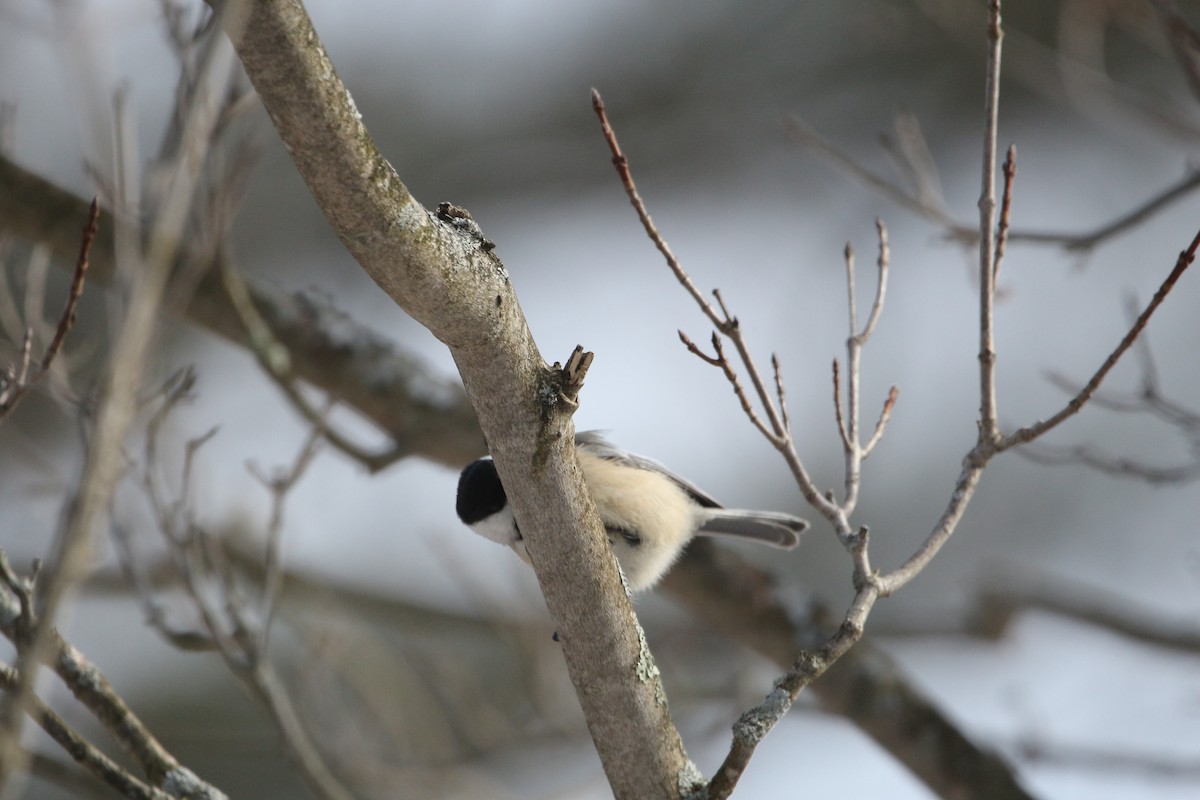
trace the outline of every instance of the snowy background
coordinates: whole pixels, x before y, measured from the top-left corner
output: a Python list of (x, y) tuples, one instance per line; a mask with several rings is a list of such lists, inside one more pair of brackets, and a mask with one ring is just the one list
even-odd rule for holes
[[(654, 219), (701, 289), (721, 287), (760, 358), (780, 354), (801, 454), (820, 485), (841, 486), (840, 448), (831, 411), (829, 364), (845, 341), (844, 243), (856, 246), (864, 295), (871, 290), (875, 217), (889, 224), (893, 269), (885, 316), (864, 358), (864, 416), (870, 423), (892, 383), (902, 391), (888, 435), (867, 464), (858, 522), (871, 526), (876, 564), (896, 566), (936, 522), (976, 432), (976, 303), (967, 251), (784, 134), (786, 115), (796, 114), (872, 168), (895, 174), (877, 139), (899, 111), (916, 114), (936, 159), (949, 209), (963, 223), (977, 219), (984, 35), (940, 2), (678, 3), (340, 3), (308, 2), (317, 29), (381, 149), (423, 204), (448, 200), (471, 210), (507, 267), (546, 359), (563, 360), (578, 342), (597, 354), (576, 422), (674, 467), (730, 505), (806, 512), (782, 465), (745, 420), (720, 374), (679, 347), (677, 328), (703, 342), (708, 329), (641, 231), (616, 180), (589, 104), (589, 88), (601, 89)], [(1047, 798), (1193, 798), (1200, 789), (1200, 673), (1197, 654), (1157, 649), (1063, 617), (1030, 613), (994, 643), (957, 634), (985, 579), (1007, 574), (1068, 579), (1166, 621), (1196, 626), (1200, 615), (1199, 485), (1153, 486), (1006, 455), (995, 462), (956, 537), (920, 579), (875, 610), (870, 630), (967, 732), (1013, 756), (1030, 790)], [(1000, 141), (1020, 149), (1013, 228), (1088, 231), (1181, 178), (1200, 141), (1200, 117), (1153, 17), (1136, 3), (1053, 2), (1011, 6)], [(518, 561), (465, 531), (453, 515), (454, 471), (413, 460), (373, 476), (326, 450), (288, 502), (285, 548), (289, 568), (426, 607), (547, 624), (534, 579)], [(109, 97), (126, 87), (146, 153), (153, 152), (170, 106), (175, 74), (155, 2), (0, 2), (0, 101), (14, 105), (13, 159), (81, 195), (91, 195), (83, 163), (109, 163)], [(1123, 335), (1125, 292), (1147, 299), (1197, 229), (1200, 197), (1191, 197), (1085, 256), (1014, 243), (1004, 264), (998, 330), (1000, 415), (1007, 428), (1051, 415), (1066, 399), (1044, 372), (1085, 380)], [(82, 595), (62, 625), (188, 763), (238, 797), (298, 796), (264, 717), (251, 708), (215, 657), (176, 654), (143, 629), (133, 601)], [(194, 364), (201, 398), (174, 421), (179, 441), (221, 424), (198, 464), (198, 492), (214, 523), (265, 518), (268, 499), (244, 466), (288, 463), (306, 429), (247, 354), (172, 322), (155, 377)], [(310, 287), (449, 376), (454, 368), (444, 347), (397, 310), (339, 247), (260, 113), (262, 149), (235, 231), (234, 253), (243, 270), (293, 290)], [(801, 706), (760, 747), (737, 796), (931, 796), (848, 723)], [(0, 544), (19, 565), (44, 552), (80, 460), (67, 413), (24, 410), (0, 435)], [(724, 756), (730, 722), (768, 690), (774, 669), (722, 639), (719, 676), (688, 672), (687, 620), (664, 599), (641, 599), (653, 647), (680, 645), (666, 685), (691, 754), (709, 775)], [(440, 758), (436, 770), (466, 764), (423, 796), (609, 797), (578, 719), (568, 735)], [(1196, 408), (1200, 382), (1195, 353), (1200, 281), (1188, 274), (1149, 331), (1168, 396)], [(1083, 443), (1160, 464), (1186, 463), (1189, 452), (1172, 430), (1091, 409), (1054, 434), (1055, 444)], [(836, 604), (849, 597), (849, 563), (820, 523), (796, 553), (769, 561), (783, 582), (811, 588)], [(1105, 62), (1116, 82), (1095, 92), (1055, 58), (1086, 31), (1081, 18), (1107, 25)], [(1111, 376), (1114, 389), (1137, 388), (1132, 361)], [(405, 724), (427, 729), (438, 711), (409, 709)], [(368, 442), (377, 434), (347, 413), (338, 420)], [(543, 678), (561, 690), (565, 682), (550, 650)], [(59, 428), (54, 456), (42, 445)], [(102, 302), (83, 311), (102, 320)]]

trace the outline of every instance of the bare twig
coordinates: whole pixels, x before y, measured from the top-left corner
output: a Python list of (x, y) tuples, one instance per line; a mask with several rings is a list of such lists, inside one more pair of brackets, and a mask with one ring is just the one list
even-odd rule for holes
[[(44, 618), (37, 620), (36, 632), (44, 642), (43, 661), (50, 665), (76, 697), (138, 763), (153, 785), (168, 789), (190, 786), (195, 798), (225, 798), (221, 792), (201, 781), (174, 758), (157, 740), (128, 706), (96, 666), (60, 636), (56, 630), (45, 624)], [(19, 652), (29, 652), (27, 641), (31, 637), (20, 597), (25, 590), (13, 591), (12, 586), (28, 587), (27, 582), (14, 577), (6, 559), (0, 553), (0, 569), (5, 575), (4, 582), (9, 591), (0, 592), (0, 632), (16, 644)], [(5, 679), (10, 705), (21, 682), (16, 669), (9, 671)], [(38, 718), (38, 702), (31, 691), (25, 698), (24, 710)]]
[(985, 119), (982, 166), (982, 188), (979, 203), (979, 271), (980, 299), (979, 322), (980, 327), (979, 360), (980, 399), (979, 442), (993, 442), (998, 439), (994, 328), (996, 231), (994, 226), (996, 157), (1000, 91), (1000, 68), (1003, 33), (1001, 25), (999, 0), (989, 0), (989, 20), (988, 31), (989, 51), (985, 95)]
[[(279, 547), (284, 499), (310, 464), (322, 433), (315, 425), (289, 470), (273, 477), (257, 475), (271, 493), (272, 503), (257, 620), (248, 612), (250, 604), (236, 584), (233, 567), (223, 549), (195, 520), (190, 488), (194, 457), (213, 432), (189, 441), (182, 469), (182, 484), (178, 499), (170, 499), (158, 489), (152, 475), (158, 467), (158, 439), (163, 421), (190, 391), (191, 381), (186, 377), (167, 384), (147, 428), (141, 484), (148, 504), (172, 556), (173, 564), (204, 630), (184, 633), (184, 642), (215, 646), (233, 673), (243, 681), (268, 710), (280, 734), (307, 781), (318, 796), (335, 800), (353, 796), (329, 767), (275, 673), (267, 654), (269, 636), (284, 580)], [(175, 641), (177, 632), (163, 621), (165, 617), (145, 580), (137, 584), (152, 621), (161, 620), (155, 627), (169, 641)], [(127, 571), (140, 572), (138, 565), (126, 565)], [(123, 545), (122, 552), (132, 556), (132, 548)]]
[(840, 369), (839, 360), (835, 357), (832, 362), (833, 401), (835, 413), (835, 419), (840, 438), (845, 452), (849, 453), (854, 449), (846, 427), (842, 407)]
[[(329, 298), (314, 291), (285, 292), (272, 285), (245, 278), (256, 308), (293, 358), (292, 367), (299, 379), (334, 395), (414, 454), (457, 468), (486, 450), (474, 412), (459, 380), (447, 378), (416, 357), (335, 307)], [(0, 226), (48, 249), (56, 259), (74, 259), (79, 243), (78, 231), (67, 220), (86, 217), (87, 203), (14, 164), (0, 153)], [(241, 347), (250, 348), (245, 326), (230, 302), (219, 273), (228, 254), (205, 247), (198, 251), (193, 239), (183, 241), (182, 260), (207, 265), (192, 297), (170, 310), (186, 313), (190, 320)], [(92, 253), (89, 280), (112, 284), (115, 277), (112, 226), (102, 226)], [(8, 328), (7, 293), (0, 291), (0, 321)], [(13, 341), (19, 341), (25, 328), (18, 323)], [(213, 261), (202, 260), (206, 251)]]
[(1188, 652), (1200, 652), (1200, 628), (1191, 620), (1185, 622), (1182, 618), (1173, 623), (1157, 612), (1137, 607), (1127, 599), (1111, 592), (1073, 582), (1059, 577), (1032, 580), (1024, 569), (1020, 574), (1004, 575), (1002, 581), (994, 580), (976, 597), (971, 629), (992, 639), (1001, 636), (1016, 616), (1025, 610), (1039, 610), (1068, 617), (1118, 633), (1130, 639), (1157, 646)]
[(641, 198), (629, 168), (628, 160), (621, 149), (614, 132), (608, 121), (604, 103), (597, 89), (592, 89), (591, 94), (593, 109), (599, 119), (603, 134), (613, 155), (612, 160), (627, 194), (648, 236), (665, 259), (668, 267), (716, 328), (722, 329), (728, 324), (728, 320), (721, 317), (698, 289), (684, 270), (665, 239), (660, 235)]
[(261, 607), (257, 648), (262, 655), (268, 652), (270, 632), (277, 608), (283, 580), (282, 560), (280, 554), (284, 504), (287, 495), (301, 478), (315, 457), (322, 434), (322, 429), (314, 425), (288, 471), (281, 471), (270, 477), (263, 475), (251, 465), (251, 471), (271, 494), (271, 510), (266, 530), (267, 542), (264, 560), (265, 576)]
[[(1200, 170), (1190, 168), (1184, 176), (1120, 216), (1084, 232), (1028, 230), (1019, 228), (1009, 231), (1008, 241), (1061, 247), (1069, 252), (1087, 253), (1134, 228), (1157, 213), (1200, 188)], [(947, 238), (968, 246), (976, 246), (979, 236), (978, 228), (958, 221), (943, 208), (881, 176), (863, 165), (832, 142), (822, 137), (800, 119), (794, 116), (787, 119), (788, 131), (800, 142), (825, 153), (859, 179), (885, 196), (942, 228)]]
[(790, 436), (790, 422), (786, 399), (785, 385), (782, 377), (780, 361), (776, 353), (772, 353), (771, 357), (772, 369), (774, 377), (776, 396), (780, 411), (785, 435)]
[(1087, 445), (1055, 447), (1039, 443), (1035, 446), (1027, 445), (1020, 448), (1017, 452), (1032, 461), (1049, 465), (1078, 464), (1113, 477), (1130, 479), (1156, 485), (1184, 484), (1200, 478), (1200, 447), (1192, 446), (1196, 453), (1194, 460), (1174, 465), (1151, 464), (1137, 459), (1110, 454)]
[[(715, 307), (701, 296), (651, 220), (635, 188), (627, 161), (619, 146), (598, 94), (593, 91), (593, 103), (621, 180), (648, 235), (667, 259), (669, 267), (716, 328), (712, 338), (713, 355), (704, 352), (681, 331), (679, 337), (688, 350), (709, 364), (721, 368), (751, 423), (780, 451), (790, 467), (805, 498), (834, 524), (835, 531), (853, 557), (856, 595), (841, 627), (820, 646), (801, 654), (764, 704), (747, 712), (737, 726), (729, 757), (709, 785), (709, 798), (726, 797), (732, 791), (760, 740), (787, 710), (803, 688), (821, 674), (861, 636), (863, 623), (880, 592), (871, 572), (866, 529), (853, 531), (847, 519), (856, 499), (863, 449), (858, 440), (859, 355), (878, 323), (886, 294), (889, 252), (886, 228), (878, 222), (879, 252), (879, 275), (873, 307), (866, 323), (859, 329), (852, 248), (846, 250), (850, 329), (847, 341), (850, 367), (848, 410), (843, 415), (838, 364), (834, 361), (834, 399), (839, 432), (847, 451), (847, 497), (840, 506), (817, 491), (793, 446), (783, 405), (783, 393), (777, 358), (773, 362), (775, 392), (773, 397), (747, 348), (737, 318), (733, 316), (719, 291), (714, 291)], [(722, 336), (732, 341), (768, 420), (764, 422), (757, 412), (724, 350)], [(893, 391), (869, 446), (876, 444), (896, 399)]]
[(88, 219), (83, 231), (80, 249), (66, 303), (55, 330), (54, 335), (39, 363), (37, 369), (30, 375), (31, 331), (27, 330), (23, 343), (20, 367), (15, 371), (9, 370), (0, 387), (0, 419), (13, 411), (27, 391), (43, 377), (60, 351), (75, 321), (77, 303), (82, 293), (84, 281), (89, 264), (89, 257), (97, 231), (100, 210), (98, 200), (94, 199), (91, 204)]
[[(1111, 476), (1139, 480), (1154, 484), (1182, 483), (1200, 478), (1200, 413), (1163, 397), (1148, 333), (1144, 331), (1135, 342), (1141, 371), (1140, 388), (1127, 396), (1097, 391), (1089, 401), (1092, 406), (1121, 414), (1142, 414), (1152, 416), (1171, 428), (1186, 442), (1191, 453), (1191, 461), (1167, 466), (1111, 454), (1089, 445), (1057, 447), (1038, 442), (1019, 447), (1016, 452), (1033, 461), (1049, 464), (1078, 463)], [(1081, 391), (1081, 385), (1056, 372), (1047, 375), (1051, 383), (1073, 396)], [(1141, 308), (1132, 295), (1127, 298), (1130, 327), (1135, 324)]]
[(998, 278), (999, 270), (1005, 254), (1005, 250), (1010, 230), (1010, 218), (1013, 188), (1016, 171), (1016, 146), (1010, 144), (1003, 167), (1004, 183), (995, 249), (993, 273), (993, 289)]
[[(858, 323), (857, 298), (853, 250), (848, 242), (844, 251), (847, 272), (849, 335), (846, 341), (848, 380), (846, 421), (844, 425), (840, 401), (835, 392), (836, 412), (845, 452), (844, 498), (841, 509), (843, 517), (848, 517), (856, 508), (861, 481), (861, 465), (866, 453), (878, 443), (895, 399), (886, 405), (871, 440), (865, 446), (861, 444), (859, 427), (861, 416), (861, 354), (880, 320), (886, 296), (890, 262), (890, 250), (887, 229), (882, 221), (876, 219), (878, 244), (876, 292), (866, 323), (859, 330)], [(841, 531), (843, 543), (852, 542), (847, 526)], [(865, 573), (857, 573), (857, 580), (865, 579)]]
[(890, 389), (887, 397), (884, 402), (882, 409), (872, 436), (862, 448), (862, 458), (865, 460), (882, 438), (899, 395), (899, 389), (894, 384)]
[[(85, 770), (98, 778), (123, 797), (139, 800), (174, 800), (175, 796), (146, 784), (129, 773), (106, 755), (71, 726), (36, 695), (31, 695), (27, 702), (27, 714)], [(13, 668), (0, 663), (0, 687), (11, 692), (18, 684), (18, 676)]]
[(1093, 396), (1106, 376), (1142, 333), (1154, 313), (1166, 298), (1182, 275), (1195, 259), (1200, 242), (1199, 230), (1188, 247), (1181, 252), (1174, 267), (1160, 286), (1147, 306), (1137, 318), (1120, 342), (1083, 387), (1060, 411), (1043, 421), (1018, 429), (998, 443), (1001, 451), (1033, 440), (1055, 427), (1078, 412)]
[(370, 472), (375, 473), (408, 456), (411, 452), (396, 441), (391, 448), (371, 453), (337, 431), (328, 423), (328, 411), (320, 412), (310, 404), (299, 387), (290, 352), (279, 340), (258, 310), (245, 282), (233, 267), (225, 264), (222, 269), (222, 276), (229, 299), (246, 329), (250, 346), (261, 366), (297, 411), (337, 449), (365, 466)]

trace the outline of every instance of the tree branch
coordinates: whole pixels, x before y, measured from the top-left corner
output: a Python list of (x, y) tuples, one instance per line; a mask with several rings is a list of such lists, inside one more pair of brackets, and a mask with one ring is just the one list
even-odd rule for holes
[[(289, 351), (296, 376), (339, 399), (376, 424), (394, 440), (396, 448), (457, 468), (479, 456), (486, 449), (474, 411), (460, 384), (437, 374), (415, 356), (398, 351), (394, 344), (335, 308), (327, 298), (304, 292), (289, 293), (264, 283), (244, 279), (253, 304), (277, 340)], [(57, 259), (73, 260), (81, 244), (76, 220), (86, 218), (88, 203), (25, 170), (0, 154), (0, 226), (14, 235), (46, 246)], [(235, 344), (252, 350), (251, 339), (221, 280), (224, 256), (201, 251), (185, 241), (180, 259), (205, 273), (180, 311), (197, 324)], [(106, 285), (115, 280), (113, 231), (102, 226), (90, 253), (89, 277)]]
[(564, 648), (568, 668), (615, 796), (623, 798), (677, 797), (699, 782), (663, 703), (662, 687), (617, 576), (616, 565), (574, 461), (572, 416), (559, 400), (559, 375), (548, 370), (533, 340), (503, 266), (483, 239), (437, 218), (414, 200), (394, 170), (377, 150), (302, 7), (298, 3), (266, 0), (242, 5), (242, 18), (227, 24), (242, 63), (298, 169), (338, 237), (364, 269), (391, 298), (450, 348), (506, 489)]

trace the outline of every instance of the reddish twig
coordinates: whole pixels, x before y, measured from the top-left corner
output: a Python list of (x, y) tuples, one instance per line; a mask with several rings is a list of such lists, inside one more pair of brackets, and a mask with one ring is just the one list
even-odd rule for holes
[(1010, 217), (1013, 187), (1016, 170), (1016, 146), (1010, 144), (1003, 167), (1004, 183), (995, 249), (993, 273), (993, 290), (995, 289), (999, 271), (1004, 256), (1010, 228)]
[(23, 343), (20, 364), (16, 370), (10, 370), (6, 384), (0, 391), (0, 418), (14, 410), (28, 390), (38, 383), (48, 370), (61, 349), (75, 322), (77, 305), (83, 290), (91, 250), (97, 234), (100, 211), (98, 199), (93, 199), (89, 209), (88, 220), (83, 230), (80, 249), (66, 303), (55, 330), (53, 337), (35, 370), (31, 371), (32, 332), (27, 330)]
[(612, 162), (617, 171), (623, 186), (648, 236), (665, 259), (670, 269), (714, 325), (724, 333), (729, 321), (720, 317), (698, 289), (684, 270), (668, 244), (658, 231), (644, 204), (634, 182), (627, 158), (621, 149), (615, 133), (608, 120), (604, 103), (599, 92), (593, 88), (591, 93), (593, 109), (599, 119), (604, 137), (612, 153)]
[(100, 210), (98, 199), (93, 199), (89, 211), (89, 217), (83, 232), (80, 250), (68, 295), (68, 299), (60, 319), (54, 336), (42, 360), (39, 370), (39, 375), (44, 374), (61, 348), (67, 335), (74, 325), (77, 304), (82, 292), (89, 263), (90, 251), (97, 235)]
[(1151, 317), (1173, 289), (1179, 279), (1195, 259), (1197, 251), (1200, 247), (1200, 231), (1198, 231), (1188, 247), (1180, 253), (1175, 265), (1144, 310), (1139, 315), (1121, 341), (1077, 394), (1058, 412), (1046, 420), (1019, 429), (998, 443), (998, 450), (1004, 450), (1033, 440), (1055, 427), (1078, 412), (1092, 397), (1107, 375), (1144, 330)]
[(862, 449), (862, 457), (864, 461), (881, 439), (887, 424), (889, 421), (896, 402), (898, 398), (899, 390), (894, 384), (890, 389), (874, 431), (871, 437)]

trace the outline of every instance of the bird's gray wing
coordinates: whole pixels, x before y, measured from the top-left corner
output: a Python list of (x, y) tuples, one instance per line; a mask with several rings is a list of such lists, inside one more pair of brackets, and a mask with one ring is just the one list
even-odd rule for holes
[(600, 458), (659, 473), (670, 479), (688, 493), (697, 504), (706, 508), (722, 508), (723, 506), (709, 494), (688, 480), (673, 472), (657, 461), (625, 451), (608, 441), (600, 431), (593, 430), (576, 433), (576, 445), (593, 455)]

